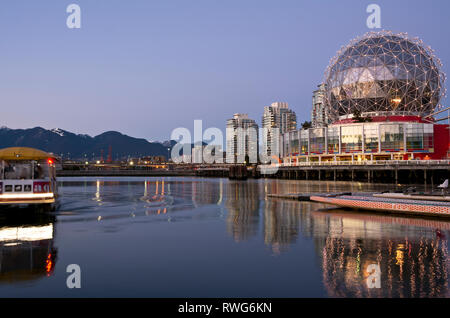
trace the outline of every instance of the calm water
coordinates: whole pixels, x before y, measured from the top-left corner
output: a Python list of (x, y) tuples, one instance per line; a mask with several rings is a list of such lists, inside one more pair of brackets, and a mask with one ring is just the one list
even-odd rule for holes
[[(0, 219), (0, 297), (281, 297), (449, 297), (449, 274), (448, 241), (450, 234), (450, 221), (388, 216), (339, 210), (320, 204), (266, 198), (267, 193), (342, 191), (361, 192), (387, 188), (382, 186), (353, 183), (313, 182), (281, 180), (250, 180), (243, 182), (220, 179), (176, 178), (67, 178), (60, 181), (61, 207), (56, 213), (46, 216), (19, 218), (3, 214)], [(81, 266), (81, 289), (68, 289), (66, 268), (70, 263)], [(379, 264), (381, 288), (367, 288), (367, 269), (370, 264)]]

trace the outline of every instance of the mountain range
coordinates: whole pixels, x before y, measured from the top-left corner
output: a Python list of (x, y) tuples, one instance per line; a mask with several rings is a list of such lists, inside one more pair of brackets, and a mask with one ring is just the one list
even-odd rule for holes
[(91, 160), (102, 157), (106, 160), (111, 148), (111, 158), (115, 160), (129, 157), (156, 156), (163, 156), (167, 157), (169, 150), (176, 142), (172, 140), (161, 143), (159, 142), (150, 142), (145, 139), (131, 137), (116, 131), (108, 131), (94, 137), (82, 134), (75, 134), (58, 128), (49, 130), (39, 127), (27, 129), (12, 129), (5, 127), (0, 127), (0, 148), (13, 147), (30, 147), (40, 149), (61, 156), (65, 159), (86, 159)]

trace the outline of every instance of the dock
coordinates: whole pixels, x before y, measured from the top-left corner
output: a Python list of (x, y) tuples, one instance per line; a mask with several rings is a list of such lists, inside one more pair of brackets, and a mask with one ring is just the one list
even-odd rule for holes
[(450, 217), (450, 202), (429, 201), (421, 200), (404, 199), (390, 198), (376, 197), (372, 195), (346, 195), (331, 197), (321, 195), (319, 196), (311, 196), (311, 201), (329, 204), (344, 208), (348, 208), (360, 210), (378, 211), (388, 213), (399, 213), (412, 215), (443, 217)]
[(338, 196), (346, 195), (350, 195), (353, 193), (349, 192), (340, 192), (338, 193), (300, 193), (280, 194), (268, 194), (267, 197), (272, 198), (276, 198), (293, 200), (300, 201), (310, 201), (311, 196), (335, 197)]

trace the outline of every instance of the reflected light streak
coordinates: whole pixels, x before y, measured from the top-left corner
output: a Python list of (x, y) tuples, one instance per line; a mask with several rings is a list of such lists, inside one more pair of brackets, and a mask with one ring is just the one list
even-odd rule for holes
[(42, 240), (53, 239), (53, 223), (45, 226), (25, 227), (15, 227), (0, 229), (0, 242), (15, 241), (37, 241)]
[(95, 197), (96, 201), (101, 202), (102, 200), (101, 201), (100, 188), (100, 180), (97, 180), (96, 183), (96, 192)]
[(55, 194), (51, 193), (15, 193), (13, 194), (1, 194), (0, 196), (0, 200), (3, 199), (24, 199), (43, 198), (53, 198)]

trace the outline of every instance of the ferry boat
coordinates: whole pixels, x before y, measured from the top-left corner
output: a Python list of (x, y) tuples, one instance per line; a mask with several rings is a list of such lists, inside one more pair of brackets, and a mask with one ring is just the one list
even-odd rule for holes
[(58, 158), (54, 155), (37, 149), (25, 147), (14, 147), (10, 148), (0, 149), (0, 211), (2, 207), (29, 206), (39, 206), (51, 208), (54, 207), (58, 196), (55, 165)]

